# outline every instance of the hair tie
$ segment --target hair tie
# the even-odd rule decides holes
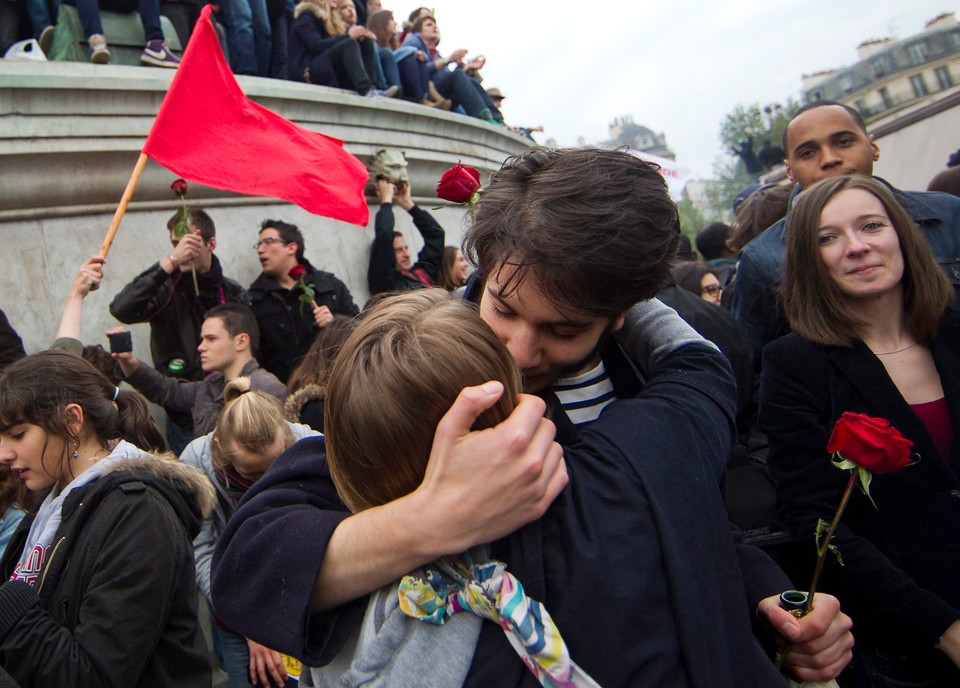
[[[241,390],[237,393],[237,397],[241,396],[249,392],[255,391],[251,388],[247,388],[242,390]]]
[[[112,396],[112,401],[116,401],[120,392],[119,387],[114,387],[114,392]]]

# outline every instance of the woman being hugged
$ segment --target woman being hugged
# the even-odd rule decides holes
[[[213,507],[213,488],[201,473],[174,460],[150,455],[127,441],[161,437],[140,394],[119,390],[85,360],[60,350],[30,355],[7,368],[0,380],[0,458],[31,491],[51,490],[36,512],[24,517],[1,562],[7,580],[0,588],[0,665],[23,686],[210,686],[211,678],[205,643],[197,622],[197,600],[191,539],[199,530],[203,512]]]
[[[809,576],[815,554],[814,532],[819,519],[831,520],[848,475],[832,466],[826,448],[834,423],[847,411],[884,419],[912,442],[915,463],[895,473],[874,475],[870,489],[875,506],[865,494],[854,492],[834,540],[844,565],[829,554],[820,588],[837,596],[856,628],[855,665],[862,685],[957,686],[960,676],[960,502],[960,317],[951,307],[954,290],[932,256],[923,235],[886,186],[872,178],[857,175],[826,179],[802,192],[787,218],[787,257],[781,295],[793,333],[767,346],[764,353],[759,422],[772,441],[769,462],[777,482],[780,514],[810,556]]]
[[[204,521],[202,528],[193,543],[198,587],[210,604],[210,575],[212,555],[218,539],[237,504],[249,488],[263,475],[280,453],[302,438],[318,434],[305,425],[284,422],[282,405],[274,396],[250,388],[250,378],[240,377],[228,383],[224,390],[225,404],[214,432],[193,440],[180,456],[182,461],[203,471],[216,488],[216,507]],[[214,618],[213,634],[219,639],[224,669],[230,678],[230,686],[248,686],[297,685],[293,679],[289,679],[281,657],[277,652],[220,627]]]

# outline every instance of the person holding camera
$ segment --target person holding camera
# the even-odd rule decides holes
[[[413,203],[410,194],[410,184],[406,181],[394,182],[383,176],[378,176],[376,182],[380,208],[375,219],[375,233],[368,270],[368,285],[371,296],[378,293],[433,287],[438,286],[445,242],[445,231],[430,214]],[[412,263],[408,245],[402,234],[394,229],[395,225],[393,210],[394,202],[409,213],[424,242],[416,263]]]
[[[250,388],[264,391],[283,402],[286,394],[284,385],[270,372],[261,368],[254,357],[259,343],[259,328],[253,312],[246,305],[230,303],[217,306],[208,311],[203,322],[198,350],[202,369],[206,375],[202,381],[186,381],[172,379],[141,363],[131,352],[115,353],[127,383],[137,389],[150,401],[177,411],[191,413],[193,420],[193,432],[198,437],[213,431],[224,402],[224,386],[230,381],[239,377],[250,377]],[[107,331],[108,337],[122,331],[122,327]]]
[[[180,214],[174,214],[166,224],[173,249],[128,283],[114,298],[109,307],[112,316],[125,325],[148,322],[151,330],[150,345],[154,368],[163,375],[186,381],[199,381],[203,379],[203,372],[197,347],[205,312],[222,303],[242,303],[245,297],[244,289],[236,282],[224,276],[220,263],[214,253],[216,246],[215,222],[200,208],[190,208],[190,214],[193,221],[190,233],[178,238],[173,231]],[[167,408],[167,437],[172,450],[178,455],[193,437],[193,421],[190,415]],[[196,280],[190,275],[195,272]]]

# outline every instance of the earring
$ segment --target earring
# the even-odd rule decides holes
[[[78,457],[78,452],[79,444],[77,444],[72,454],[72,459],[77,461]]]

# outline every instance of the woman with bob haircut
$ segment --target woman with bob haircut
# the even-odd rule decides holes
[[[785,313],[794,332],[768,345],[764,351],[759,423],[772,442],[768,460],[777,484],[780,514],[809,557],[808,577],[816,554],[813,534],[820,519],[830,521],[847,481],[847,473],[832,466],[826,448],[833,426],[845,411],[885,419],[913,443],[914,464],[893,473],[873,475],[870,490],[876,507],[865,494],[854,491],[834,540],[843,563],[828,555],[820,588],[837,596],[857,629],[854,664],[862,686],[960,686],[960,510],[960,317],[951,307],[954,291],[913,221],[884,184],[871,177],[856,175],[826,179],[800,193],[786,221],[787,253],[782,293]]]
[[[205,642],[197,621],[197,600],[191,539],[199,530],[203,513],[213,507],[213,489],[202,474],[168,456],[152,456],[127,440],[159,435],[141,395],[117,388],[81,357],[62,351],[47,351],[28,356],[9,366],[0,379],[0,458],[32,492],[50,490],[38,509],[24,518],[3,555],[2,569],[7,579],[0,588],[0,665],[22,686],[210,686],[211,678]]]
[[[249,488],[263,475],[280,453],[302,438],[318,434],[305,425],[284,422],[282,404],[273,396],[250,387],[250,377],[239,377],[227,384],[224,390],[225,403],[214,432],[191,441],[180,457],[182,462],[202,470],[216,489],[216,507],[205,520],[193,544],[196,564],[196,582],[211,608],[210,581],[211,559],[218,539],[237,504]],[[214,617],[212,631],[219,641],[223,666],[229,677],[231,687],[246,686],[297,685],[288,675],[281,656],[273,650],[220,627]]]

